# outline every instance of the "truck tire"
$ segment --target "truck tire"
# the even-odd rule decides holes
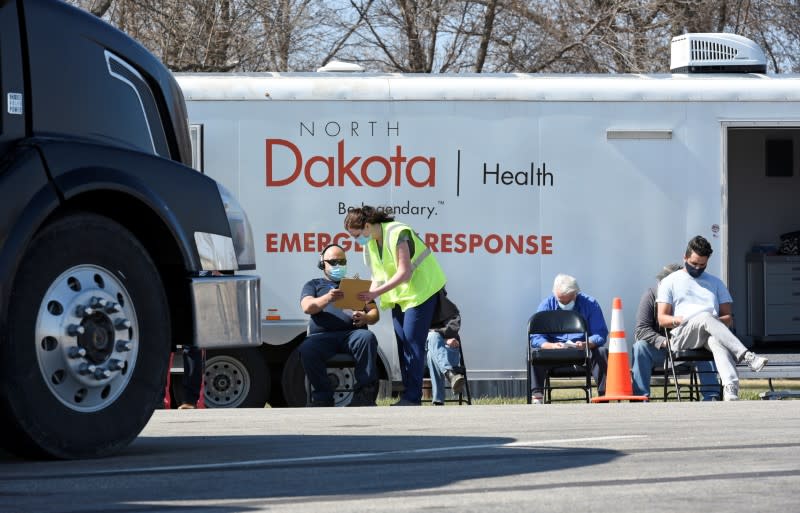
[[[269,365],[271,376],[271,390],[268,399],[268,403],[271,408],[279,408],[288,407],[288,404],[283,394],[282,384],[281,382],[283,370],[283,364],[271,363]]]
[[[114,453],[129,444],[145,426],[164,393],[171,334],[167,299],[157,270],[145,249],[127,229],[108,218],[88,213],[76,213],[54,221],[35,236],[22,259],[10,296],[7,338],[0,348],[0,381],[0,420],[7,434],[0,439],[7,450],[24,456],[68,458],[98,457]]]
[[[307,398],[306,379],[300,356],[299,350],[297,349],[291,352],[284,365],[281,380],[282,393],[288,407],[304,407],[307,403]]]
[[[271,381],[269,369],[263,357],[257,348],[245,348],[247,349],[211,350],[207,351],[204,380],[204,392],[205,404],[207,408],[264,408],[270,393]]]
[[[282,376],[282,382],[283,394],[289,407],[301,407],[306,406],[308,399],[308,389],[311,385],[307,381],[304,369],[301,360],[299,350],[295,349],[288,358],[285,364]],[[347,406],[352,400],[355,383],[354,368],[327,368],[327,374],[334,391],[334,406]]]

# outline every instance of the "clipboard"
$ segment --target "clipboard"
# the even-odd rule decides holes
[[[334,302],[335,307],[342,309],[363,310],[366,303],[357,298],[358,293],[362,292],[369,291],[371,284],[370,280],[343,278],[339,284],[339,289],[344,293],[344,297]]]

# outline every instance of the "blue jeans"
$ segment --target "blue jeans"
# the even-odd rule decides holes
[[[403,312],[398,304],[393,307],[392,312],[394,330],[397,342],[401,373],[404,389],[402,399],[412,403],[421,403],[423,381],[425,361],[425,351],[427,336],[438,301],[438,297],[435,293],[430,299],[415,307],[409,307]]]
[[[650,384],[653,367],[663,367],[666,356],[666,349],[656,349],[652,344],[641,341],[636,341],[633,347],[633,363],[632,367],[633,377],[633,390],[635,395],[641,395],[650,396]],[[719,399],[719,385],[716,378],[714,364],[709,361],[702,361],[695,364],[701,386],[701,394],[705,402],[714,398]]]
[[[445,388],[444,381],[446,371],[451,371],[460,366],[460,353],[458,348],[453,348],[449,347],[445,344],[445,340],[441,334],[435,331],[429,331],[427,338],[427,364],[431,380],[432,392],[432,402],[444,403]]]
[[[374,334],[367,329],[362,328],[349,331],[336,331],[311,334],[299,347],[302,364],[309,381],[313,387],[312,397],[314,401],[329,401],[333,399],[333,389],[327,374],[327,360],[338,353],[350,353],[355,360],[354,376],[356,381],[355,390],[377,382],[376,360],[377,354],[377,340]]]

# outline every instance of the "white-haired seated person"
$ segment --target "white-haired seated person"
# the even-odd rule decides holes
[[[608,329],[599,303],[592,297],[581,292],[575,277],[560,273],[554,279],[553,293],[542,301],[536,312],[556,310],[574,310],[582,316],[586,324],[588,332],[588,341],[583,340],[583,333],[543,334],[531,334],[530,341],[532,347],[547,350],[571,347],[582,349],[587,342],[591,351],[592,374],[597,385],[599,395],[604,395],[608,355],[605,345],[608,335]],[[534,365],[532,369],[532,403],[543,404],[543,387],[547,377],[547,369]]]

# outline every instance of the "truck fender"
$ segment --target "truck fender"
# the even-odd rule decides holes
[[[230,229],[216,182],[196,171],[179,163],[162,159],[136,151],[101,146],[83,142],[57,140],[41,141],[39,147],[56,190],[68,202],[83,195],[100,191],[115,191],[137,199],[158,216],[179,244],[184,267],[188,271],[200,271],[201,266],[194,238],[195,232],[211,233],[231,237]],[[101,197],[93,196],[93,200],[103,202]]]
[[[45,220],[59,206],[59,198],[56,190],[48,181],[44,168],[36,152],[22,149],[17,155],[12,165],[0,173],[0,190],[14,192],[5,196],[0,205],[0,275],[7,278],[0,281],[0,311],[6,312],[8,308],[8,300],[13,280],[26,248],[33,237]],[[6,315],[0,318],[0,333],[5,331]]]

